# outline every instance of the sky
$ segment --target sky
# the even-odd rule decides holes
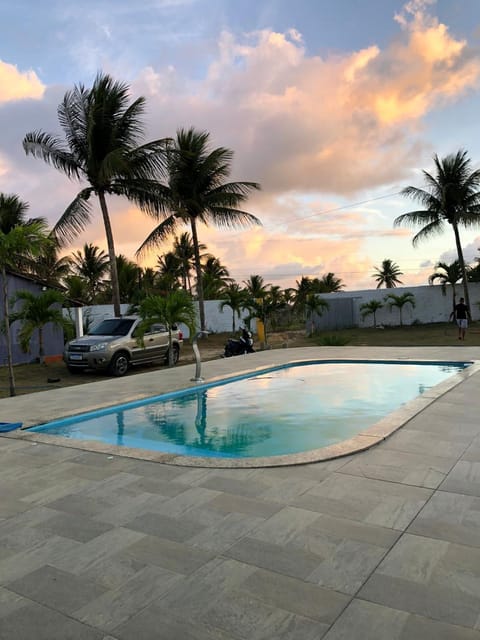
[[[303,276],[318,277],[332,271],[350,290],[374,288],[373,270],[386,258],[395,261],[403,272],[403,285],[426,284],[438,261],[450,262],[457,258],[452,230],[412,248],[413,229],[393,227],[396,217],[417,207],[398,193],[407,185],[424,187],[422,170],[433,171],[433,154],[443,157],[465,148],[475,169],[480,168],[480,0],[153,0],[135,3],[130,0],[0,0],[0,192],[16,194],[30,205],[30,216],[45,216],[53,227],[81,186],[42,161],[24,154],[21,141],[27,132],[38,130],[61,134],[56,111],[66,91],[79,84],[89,87],[100,70],[130,85],[132,98],[146,97],[145,139],[172,137],[182,127],[209,131],[213,147],[222,146],[233,149],[232,179],[260,182],[262,189],[249,198],[245,209],[259,218],[263,226],[244,231],[200,227],[200,239],[227,267],[238,283],[260,273],[268,283],[290,288]],[[117,253],[132,258],[156,223],[124,199],[108,199]],[[89,242],[107,250],[99,206],[95,204],[94,222],[67,248],[69,254]],[[480,228],[460,231],[466,260],[473,262],[480,254]],[[142,266],[155,266],[157,256],[172,248],[169,241],[143,259]]]

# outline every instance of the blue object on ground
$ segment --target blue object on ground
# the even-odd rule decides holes
[[[21,428],[21,427],[23,423],[19,422],[13,423],[0,422],[0,433],[5,432],[13,431],[13,430]]]

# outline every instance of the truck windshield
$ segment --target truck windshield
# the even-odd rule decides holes
[[[113,318],[115,319],[108,319],[104,320],[94,327],[88,332],[88,335],[95,336],[107,335],[110,336],[126,336],[135,321],[134,319]]]

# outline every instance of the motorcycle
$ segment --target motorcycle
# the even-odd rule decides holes
[[[244,328],[239,339],[228,339],[224,351],[224,357],[229,357],[243,354],[252,353],[254,352],[253,343],[253,338],[251,332]]]

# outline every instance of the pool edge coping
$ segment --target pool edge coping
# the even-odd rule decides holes
[[[76,440],[29,431],[29,427],[13,432],[1,434],[2,437],[25,440],[34,443],[48,444],[114,456],[130,458],[186,467],[215,468],[260,468],[299,465],[325,461],[347,456],[364,451],[382,442],[406,424],[411,419],[444,395],[480,370],[480,361],[467,359],[462,362],[471,362],[467,368],[451,376],[419,396],[401,406],[366,429],[361,431],[353,437],[338,443],[310,451],[278,456],[247,458],[232,458],[189,456],[120,446],[91,440]],[[245,376],[272,369],[272,367],[261,366],[245,371],[212,377],[208,380],[208,384]],[[285,365],[293,366],[310,362],[318,362],[318,358],[303,358],[299,360],[289,360]],[[350,358],[326,358],[325,360],[377,362],[378,358],[354,359]],[[440,363],[439,359],[423,358],[409,360],[425,363]],[[404,362],[408,359],[382,358],[384,362]],[[187,385],[184,390],[192,389],[192,385]]]

